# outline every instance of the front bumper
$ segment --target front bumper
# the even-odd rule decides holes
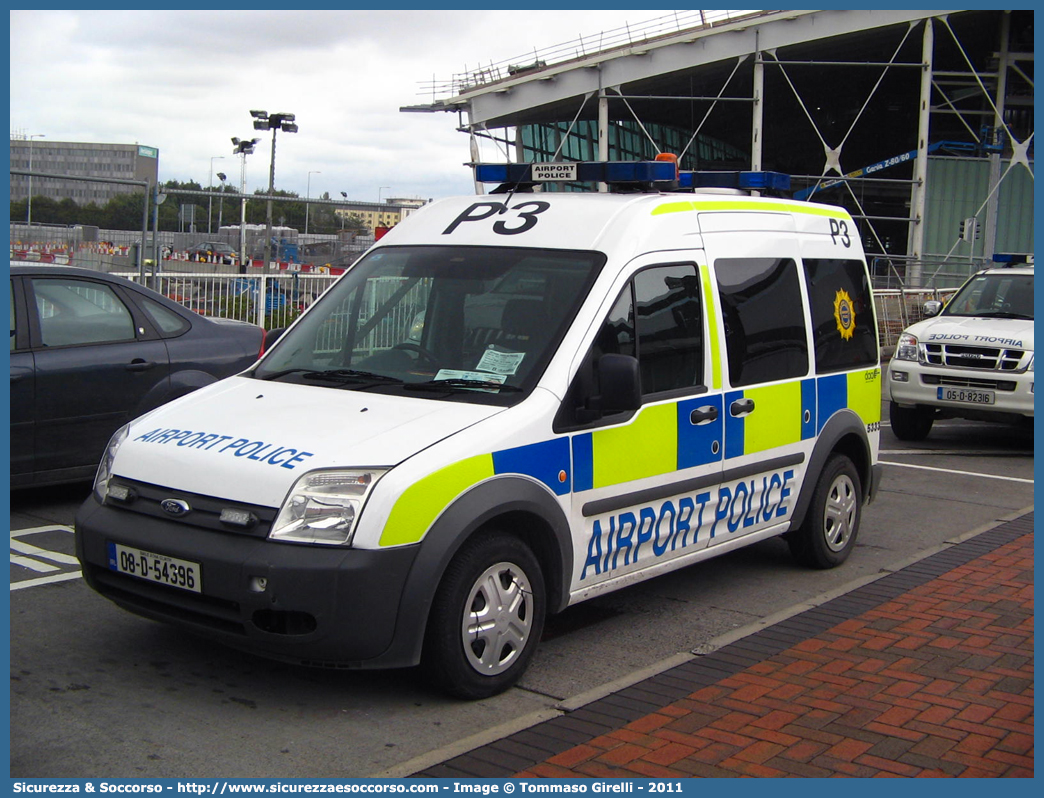
[[[175,624],[241,649],[279,660],[320,667],[391,667],[415,664],[386,657],[396,633],[403,589],[418,549],[414,546],[377,551],[274,543],[263,537],[218,532],[100,504],[92,495],[79,510],[75,521],[76,551],[88,586],[125,609],[145,617]],[[109,542],[201,564],[202,593],[195,593],[123,574],[109,568]]]
[[[954,416],[972,415],[977,416],[994,414],[1001,415],[1034,417],[1034,371],[1025,371],[1020,373],[944,368],[927,366],[919,362],[894,360],[889,363],[886,383],[889,400],[904,406],[934,407]],[[994,402],[990,404],[968,401],[955,401],[942,398],[941,393],[946,387],[964,390],[967,396],[989,392],[993,394]]]

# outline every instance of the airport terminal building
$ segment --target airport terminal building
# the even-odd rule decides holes
[[[401,108],[409,112],[451,112],[471,140],[472,162],[488,140],[520,162],[648,159],[663,151],[679,155],[682,170],[772,170],[792,175],[793,198],[843,205],[855,217],[876,278],[907,285],[948,284],[993,261],[1033,259],[1033,10],[894,11],[837,10],[785,11],[685,11],[468,71],[424,87],[431,101]],[[591,190],[593,186],[563,185],[560,190]]]

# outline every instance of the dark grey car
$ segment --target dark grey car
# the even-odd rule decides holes
[[[11,488],[90,479],[111,434],[129,420],[175,398],[248,368],[263,351],[265,331],[248,323],[204,318],[160,294],[119,277],[74,267],[12,264],[10,271],[10,354]]]

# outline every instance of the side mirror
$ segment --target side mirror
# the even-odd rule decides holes
[[[943,302],[936,300],[929,300],[924,303],[923,310],[926,319],[939,315],[943,306]]]
[[[286,331],[287,327],[282,327],[266,331],[266,348],[272,346],[282,335]]]
[[[637,410],[641,405],[640,377],[638,360],[632,356],[617,354],[605,354],[598,361],[599,380],[601,389],[600,404],[601,412],[606,415],[620,412]]]

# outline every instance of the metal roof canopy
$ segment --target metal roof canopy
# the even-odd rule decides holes
[[[456,95],[402,111],[459,111],[467,116],[463,131],[472,134],[472,160],[477,160],[476,136],[487,136],[510,146],[514,127],[517,159],[556,160],[555,141],[593,134],[593,128],[574,130],[577,120],[598,120],[599,159],[608,158],[607,128],[622,121],[637,123],[655,153],[657,144],[643,126],[653,122],[693,136],[729,143],[732,156],[711,148],[695,168],[774,170],[807,177],[807,186],[817,185],[819,176],[844,176],[823,200],[848,206],[855,217],[866,221],[861,232],[881,254],[916,260],[923,256],[927,145],[941,141],[963,142],[993,163],[991,186],[1003,179],[999,167],[1002,148],[1032,173],[1033,93],[1033,12],[1025,10],[895,10],[768,11],[678,31],[546,65],[537,53],[532,64],[508,69],[507,77],[489,80],[495,70],[470,73]],[[549,130],[550,149],[523,154],[520,126],[543,126]],[[983,204],[987,231],[996,225],[996,191]],[[710,161],[706,158],[735,158],[735,149],[751,153],[747,162]]]
[[[558,107],[572,109],[571,119],[586,94],[605,88],[652,80],[662,81],[666,75],[716,64],[732,66],[736,58],[774,49],[853,34],[957,12],[892,10],[878,11],[821,10],[817,11],[780,11],[704,29],[694,29],[532,70],[462,92],[452,98],[427,106],[431,110],[455,110],[467,106],[471,125],[498,127],[533,121],[562,118],[555,113]]]

